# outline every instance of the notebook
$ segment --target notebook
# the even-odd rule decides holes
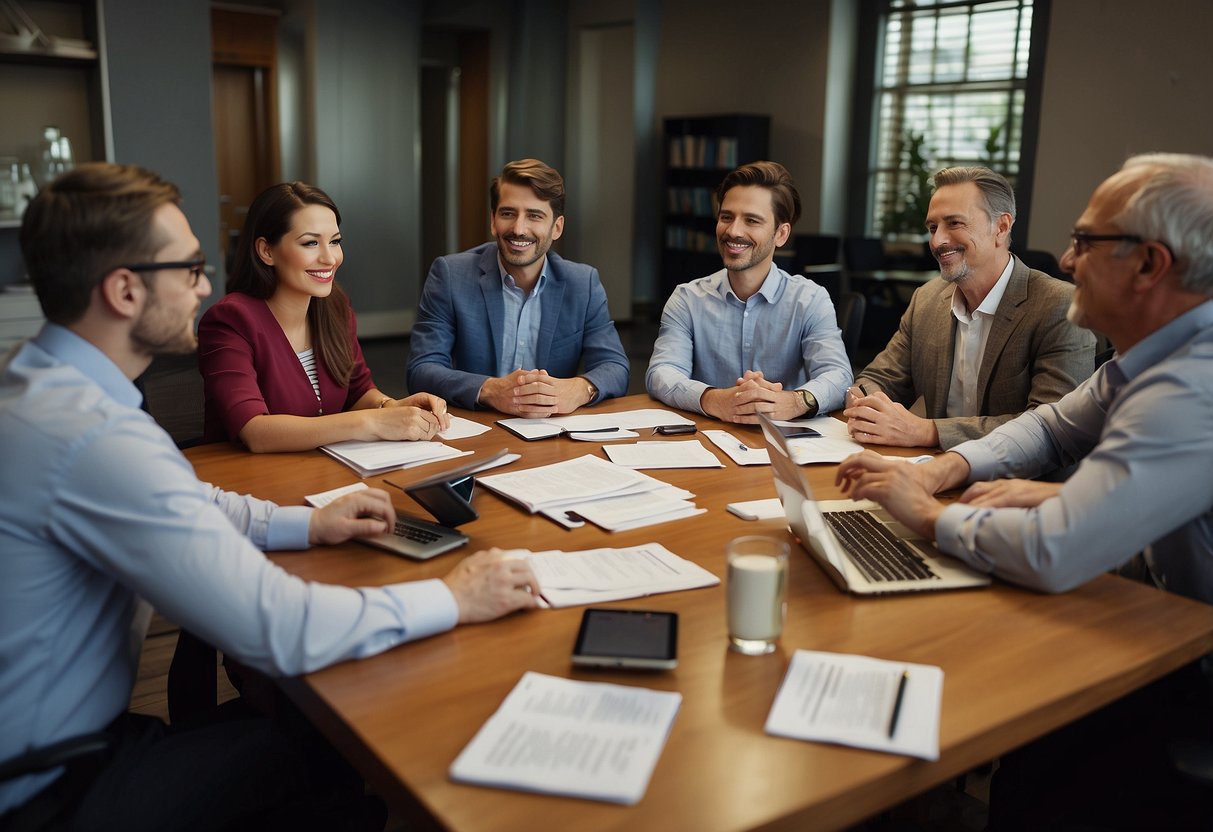
[[[927,541],[917,537],[874,502],[845,500],[819,502],[814,498],[807,478],[801,468],[793,462],[787,441],[768,417],[759,414],[760,421],[771,461],[775,484],[789,526],[797,541],[842,590],[857,594],[877,594],[940,590],[988,586],[991,578],[944,554]]]

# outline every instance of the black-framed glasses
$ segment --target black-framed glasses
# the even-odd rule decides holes
[[[1070,238],[1070,244],[1074,251],[1075,256],[1079,256],[1088,251],[1092,243],[1103,242],[1132,242],[1139,245],[1146,240],[1137,234],[1097,234],[1079,231],[1072,231]]]
[[[205,258],[201,256],[187,261],[174,261],[152,262],[120,266],[130,271],[138,273],[174,269],[187,269],[189,273],[189,288],[196,287],[204,274],[210,279],[214,277],[216,272],[215,267],[206,263]]]

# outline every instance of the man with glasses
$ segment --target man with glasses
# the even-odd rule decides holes
[[[902,522],[970,565],[1015,583],[1049,592],[1064,592],[1104,572],[1129,564],[1160,588],[1213,604],[1213,243],[1213,159],[1176,153],[1135,156],[1095,190],[1060,263],[1073,276],[1075,288],[1068,319],[1107,334],[1117,354],[1067,397],[1018,417],[980,440],[964,443],[922,465],[899,464],[868,451],[841,464],[837,479],[857,499],[875,499]],[[1114,828],[1213,828],[1213,802],[1202,788],[1191,806],[1166,765],[1165,738],[1210,733],[1209,687],[1195,670],[1189,669],[1009,760],[991,828],[1041,828],[1055,823]],[[1030,479],[1077,462],[1077,469],[1063,485]],[[970,483],[958,502],[946,507],[931,495]],[[1088,797],[1092,802],[1069,814],[1072,805]]]
[[[1030,269],[1008,251],[1016,210],[1014,192],[1005,177],[984,167],[955,167],[938,171],[926,221],[931,250],[940,265],[940,277],[917,289],[889,345],[856,377],[856,385],[848,392],[846,413],[852,437],[863,443],[948,448],[985,434],[1030,408],[1059,399],[1091,374],[1094,364],[1094,335],[1067,322],[1065,314],[1073,290],[1067,283]],[[920,396],[924,398],[925,416],[918,416],[908,409]]]
[[[0,364],[0,763],[68,739],[105,730],[113,740],[107,752],[65,772],[63,767],[0,781],[0,829],[42,828],[52,822],[75,829],[382,829],[383,803],[365,797],[360,779],[283,700],[270,720],[235,700],[182,726],[126,712],[152,603],[177,623],[257,670],[276,676],[304,673],[347,659],[364,657],[468,622],[483,621],[535,604],[538,588],[525,562],[488,551],[464,559],[445,579],[358,589],[304,582],[266,560],[260,549],[301,549],[392,529],[396,515],[386,492],[369,488],[319,509],[279,506],[202,484],[167,434],[139,409],[140,396],[132,382],[158,354],[195,350],[194,317],[211,288],[208,270],[173,186],[141,167],[84,164],[43,189],[24,214],[20,237],[23,256],[48,324]]]

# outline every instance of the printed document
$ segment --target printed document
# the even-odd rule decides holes
[[[693,421],[674,412],[658,409],[645,409],[610,413],[591,413],[541,419],[511,418],[497,421],[499,425],[524,439],[532,440],[554,437],[566,433],[597,431],[612,428],[636,430],[647,429],[662,425],[694,425]]]
[[[790,439],[788,443],[794,462],[801,465],[815,463],[837,463],[854,453],[860,452],[865,449],[850,438],[846,422],[829,416],[820,416],[812,419],[791,421],[783,420],[774,422],[780,426],[807,427],[817,431],[822,436]]]
[[[569,552],[558,551],[522,552],[535,574],[544,599],[550,606],[559,608],[592,604],[719,585],[719,578],[691,561],[681,558],[660,544],[650,543],[639,546],[615,549],[606,548]]]
[[[590,453],[573,459],[528,469],[491,475],[477,480],[481,485],[523,506],[533,513],[545,508],[631,493],[650,491],[667,484],[639,472],[617,465]]]
[[[820,741],[935,760],[939,759],[939,729],[944,671],[939,667],[881,660],[862,656],[802,650],[796,650],[765,724],[766,733],[797,739]]]
[[[680,693],[604,683],[577,681],[528,671],[450,766],[450,777],[459,782],[582,798],[632,805],[643,797],[682,700]],[[543,825],[542,818],[536,817],[535,826]]]
[[[389,471],[402,469],[445,459],[471,454],[435,441],[394,441],[388,440],[370,441],[350,440],[321,446],[319,450],[347,465],[364,478]]]

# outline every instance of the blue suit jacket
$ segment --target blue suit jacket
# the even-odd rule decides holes
[[[487,378],[496,376],[504,319],[504,306],[496,243],[490,242],[469,250],[436,259],[427,277],[411,337],[406,381],[411,392],[431,392],[460,407],[474,409],[478,392]],[[626,394],[630,366],[608,311],[606,295],[595,268],[565,260],[549,250],[546,264],[547,283],[541,297],[541,329],[536,351],[537,367],[556,377],[586,376],[599,391],[595,401]],[[579,363],[586,369],[578,374]]]

